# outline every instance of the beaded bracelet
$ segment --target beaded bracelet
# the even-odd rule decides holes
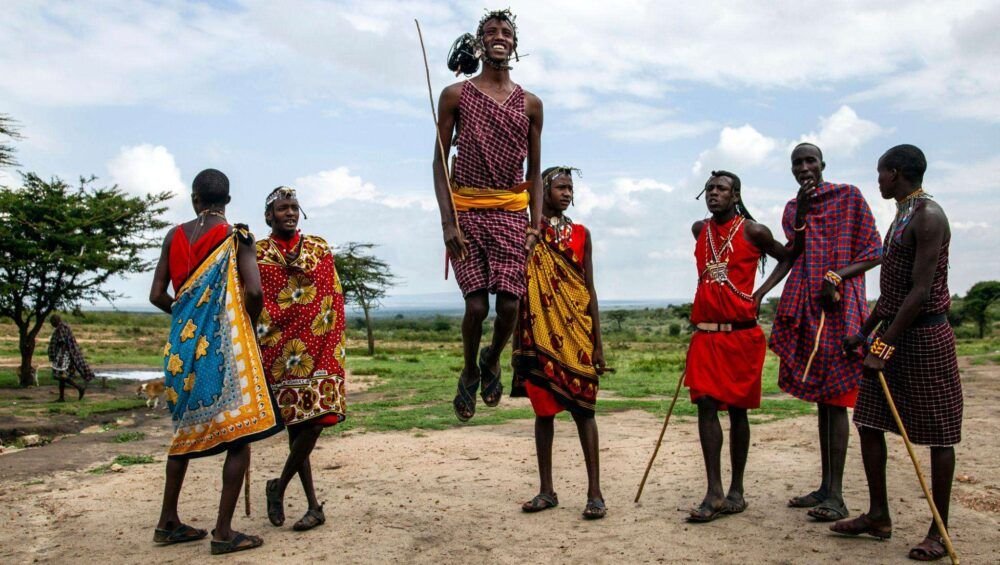
[[[528,228],[527,226],[525,231],[527,235],[532,235],[539,239],[541,238],[541,234],[540,230],[537,229],[529,226]]]
[[[824,280],[829,282],[835,286],[835,287],[839,287],[842,281],[842,277],[834,271],[830,270],[824,276]]]
[[[887,361],[891,358],[896,348],[893,346],[885,343],[880,338],[876,338],[872,343],[869,349],[869,352],[882,360]]]

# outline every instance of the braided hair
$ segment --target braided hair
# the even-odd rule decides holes
[[[735,206],[737,214],[748,220],[756,221],[745,205],[741,192],[741,180],[736,174],[725,170],[713,170],[709,178],[706,182],[706,188],[701,191],[696,199],[700,197],[705,191],[712,178],[721,177],[730,178],[732,190],[737,199]],[[767,255],[762,253],[759,264],[762,275],[766,265]]]
[[[517,34],[516,17],[509,9],[488,11],[478,23],[476,35],[466,33],[456,39],[449,51],[447,65],[450,70],[457,74],[471,75],[478,71],[480,58],[499,70],[509,70],[510,68],[506,61],[498,63],[484,56],[486,49],[483,43],[485,24],[491,20],[505,22],[511,26],[513,33],[513,50],[515,61],[519,62]]]

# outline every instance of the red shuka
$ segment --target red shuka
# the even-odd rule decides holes
[[[703,396],[711,397],[720,403],[723,410],[731,406],[747,409],[759,408],[761,395],[761,376],[766,350],[766,340],[760,326],[727,332],[697,331],[693,334],[688,351],[685,373],[685,385],[689,387],[692,401],[696,401]],[[706,221],[695,246],[695,255],[699,278],[691,315],[691,323],[727,323],[753,321],[756,317],[752,302],[740,296],[727,285],[715,282],[705,270],[711,253],[708,242],[710,223],[715,247],[722,257],[728,257],[728,278],[739,291],[748,295],[752,293],[761,252],[745,238],[745,223],[737,229],[731,240],[731,252],[722,248],[733,227],[742,217],[736,216],[721,226],[712,219]]]
[[[197,238],[193,243],[189,242],[187,235],[181,225],[177,226],[170,244],[169,261],[171,280],[175,294],[187,279],[218,244],[226,238],[229,232],[229,224],[224,222],[212,227]]]

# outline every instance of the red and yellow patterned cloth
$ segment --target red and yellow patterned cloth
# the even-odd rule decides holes
[[[257,243],[257,259],[260,271],[265,303],[257,328],[265,371],[286,426],[308,421],[332,426],[346,418],[345,369],[345,332],[344,299],[332,252],[324,239],[314,236],[302,236],[297,245],[290,248],[287,243],[271,237]]]
[[[586,230],[581,224],[572,224],[568,236],[557,242],[555,230],[546,224],[541,242],[533,250],[527,266],[527,293],[522,299],[518,321],[515,330],[513,361],[515,375],[511,396],[529,396],[537,416],[550,416],[563,409],[588,416],[594,414],[599,385],[592,359],[594,348],[593,323],[589,313],[590,296],[587,288],[583,266]]]

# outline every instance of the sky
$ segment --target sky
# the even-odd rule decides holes
[[[1000,1],[701,1],[558,1],[508,3],[517,16],[520,62],[513,63],[512,79],[543,100],[542,166],[569,165],[582,168],[570,217],[592,231],[596,288],[606,300],[691,299],[696,285],[691,224],[707,215],[704,202],[694,199],[713,168],[739,173],[749,211],[778,234],[781,209],[798,188],[790,172],[790,147],[805,139],[823,147],[828,181],[856,184],[865,195],[884,234],[895,207],[879,197],[875,161],[888,147],[909,142],[922,148],[930,161],[924,188],[942,204],[952,223],[950,288],[963,295],[974,282],[997,278],[1000,155],[1000,34]],[[202,168],[219,168],[230,177],[233,199],[226,215],[264,237],[263,198],[277,185],[294,186],[309,217],[300,227],[337,245],[349,241],[373,242],[399,279],[395,295],[460,294],[453,279],[443,280],[444,251],[431,177],[434,130],[415,18],[420,21],[427,46],[435,101],[442,87],[459,80],[444,66],[449,46],[462,33],[473,32],[485,9],[508,7],[457,2],[334,1],[115,2],[95,0],[86,2],[23,1],[5,4],[0,31],[0,110],[19,121],[24,139],[17,144],[20,168],[0,170],[0,184],[18,184],[18,170],[71,179],[92,174],[133,194],[174,192],[166,218],[172,224],[191,218],[190,182]],[[115,281],[121,309],[145,304],[152,272]],[[877,297],[877,269],[868,275],[868,294]]]

